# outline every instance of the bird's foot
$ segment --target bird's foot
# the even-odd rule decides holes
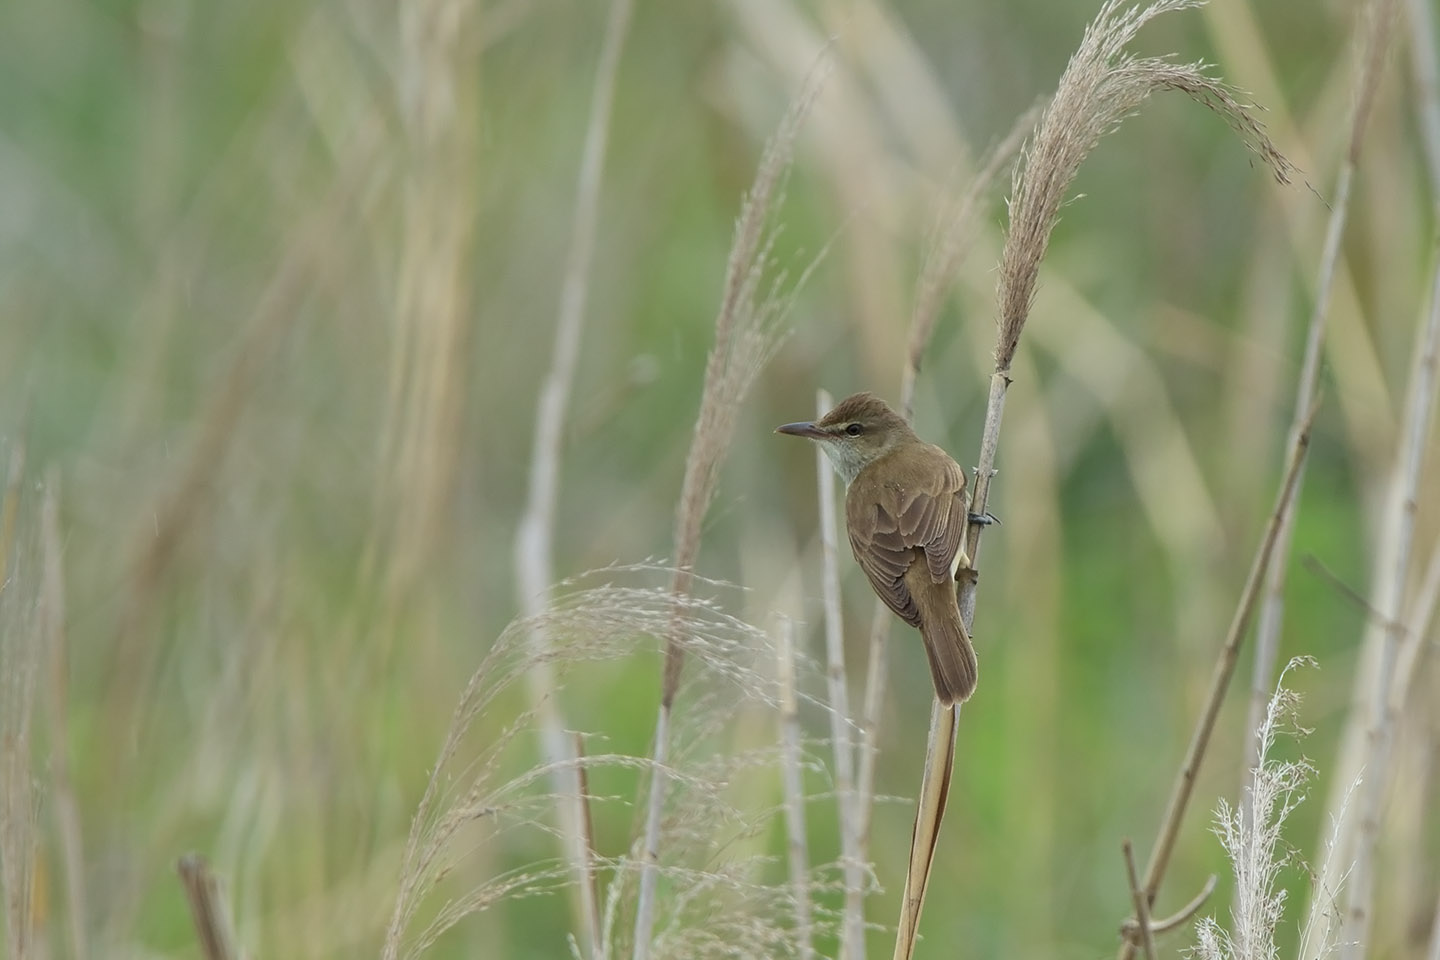
[[[972,512],[968,514],[968,522],[971,524],[984,526],[995,525],[1001,525],[1000,519],[987,511],[985,514],[979,514]]]

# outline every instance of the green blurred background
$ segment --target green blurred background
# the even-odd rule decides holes
[[[38,512],[42,481],[59,494],[69,687],[42,673],[35,773],[48,799],[55,729],[42,708],[59,697],[84,842],[85,923],[93,956],[198,956],[173,860],[199,849],[226,880],[243,941],[256,957],[373,956],[395,897],[405,834],[466,678],[518,608],[511,548],[525,499],[538,387],[549,365],[578,168],[607,4],[566,0],[250,3],[46,1],[0,9],[0,460],[25,455],[25,511]],[[1155,98],[1090,157],[1055,233],[1007,407],[975,628],[983,679],[961,722],[955,784],[923,925],[922,956],[1107,957],[1130,905],[1118,845],[1126,835],[1147,851],[1277,483],[1331,188],[1347,134],[1356,10],[1343,2],[1220,0],[1147,27],[1136,49],[1205,61],[1266,108],[1265,122],[1304,177],[1278,187],[1216,116],[1173,94]],[[775,257],[793,272],[830,245],[792,313],[793,332],[748,399],[705,531],[699,572],[752,588],[738,612],[762,626],[790,613],[811,656],[823,653],[813,451],[770,430],[813,413],[816,391],[898,393],[913,284],[945,190],[967,183],[978,154],[1053,86],[1097,5],[962,0],[638,2],[620,61],[580,363],[567,413],[557,519],[556,576],[670,554],[673,518],[734,220],[763,145],[829,37],[834,69],[798,143]],[[1300,562],[1309,555],[1366,593],[1434,229],[1402,30],[1366,138],[1332,311],[1325,394],[1296,531],[1282,655],[1313,654],[1321,668],[1296,675],[1319,778],[1287,836],[1314,860],[1367,613]],[[1004,191],[996,191],[926,357],[918,387],[917,429],[973,465],[984,413]],[[1401,743],[1373,957],[1419,957],[1434,912],[1437,855],[1432,726]],[[1220,873],[1213,910],[1225,914],[1229,869],[1207,823],[1215,799],[1238,792],[1249,658],[1246,650],[1160,902],[1165,913]],[[648,640],[632,660],[571,674],[561,695],[570,725],[603,734],[613,752],[648,751],[660,665]],[[930,684],[918,641],[894,628],[877,790],[913,797],[924,750]],[[432,956],[563,956],[569,906],[560,895],[501,904],[441,939]],[[898,801],[877,807],[870,921],[896,919],[913,808]],[[50,807],[42,806],[35,914],[52,956],[66,956],[67,904]],[[842,556],[852,704],[860,702],[872,597],[862,575]],[[557,855],[555,842],[536,831],[477,849],[465,876],[480,878]],[[599,852],[623,855],[640,821],[635,806],[611,802],[597,811]],[[811,858],[838,855],[832,801],[810,804]],[[738,712],[735,744],[769,738],[774,714]],[[1422,499],[1416,556],[1429,557],[1440,509]],[[1309,885],[1297,867],[1284,942],[1291,943]],[[608,793],[636,796],[633,772],[606,781]],[[806,733],[826,737],[825,716],[807,706]],[[778,820],[761,847],[784,854]],[[779,804],[778,777],[753,803]]]

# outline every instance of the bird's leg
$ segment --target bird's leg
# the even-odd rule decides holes
[[[979,513],[970,510],[967,515],[969,523],[973,525],[988,526],[992,524],[1001,525],[1000,519],[989,512]],[[978,491],[979,471],[977,467],[974,472],[974,479],[971,485],[971,491]],[[993,470],[989,473],[992,478],[999,471]]]

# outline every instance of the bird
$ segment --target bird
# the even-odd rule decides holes
[[[978,680],[977,656],[959,610],[955,580],[972,565],[962,543],[968,520],[965,471],[941,448],[920,439],[908,422],[878,396],[864,391],[845,398],[817,421],[782,424],[775,432],[816,441],[847,486],[845,506],[846,525],[852,552],[876,594],[900,619],[919,630],[927,653],[937,699],[947,706],[965,700],[973,694]]]

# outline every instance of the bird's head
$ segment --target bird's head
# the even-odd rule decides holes
[[[913,431],[901,416],[873,394],[867,392],[855,394],[843,400],[817,421],[789,423],[776,428],[777,433],[803,437],[817,441],[846,483],[851,483],[863,468],[894,450],[897,445],[916,438]]]

